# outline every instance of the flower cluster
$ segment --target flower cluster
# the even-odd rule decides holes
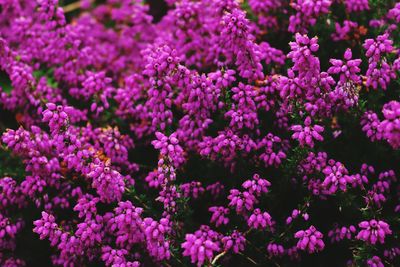
[[[205,261],[211,261],[215,253],[221,250],[219,242],[219,235],[216,231],[210,230],[207,226],[203,226],[200,230],[198,230],[193,234],[187,234],[185,237],[185,241],[182,245],[183,250],[184,248],[183,255],[186,256],[191,256],[191,263],[197,263],[198,267],[202,266]]]
[[[298,238],[299,240],[297,244],[297,248],[307,251],[309,253],[313,253],[324,249],[325,245],[322,239],[323,238],[323,234],[317,230],[314,226],[310,226],[310,228],[306,230],[301,230],[295,233],[295,238]]]
[[[385,236],[388,235],[392,234],[392,232],[389,227],[389,226],[386,222],[382,221],[377,221],[373,219],[374,220],[368,221],[364,221],[360,223],[359,222],[359,226],[362,230],[357,234],[357,238],[363,240],[368,243],[373,244],[378,243],[376,242],[384,243],[385,240]]]
[[[400,137],[399,133],[400,129],[400,102],[396,101],[390,101],[384,105],[382,111],[384,120],[380,121],[378,115],[371,111],[367,111],[364,115],[361,125],[363,126],[363,130],[369,138],[373,141],[382,139],[387,141],[394,149],[398,149],[400,146]]]
[[[400,5],[399,1],[363,0],[109,0],[102,1],[15,0],[0,0],[0,266],[246,266],[250,265],[275,266],[399,266],[400,186],[398,177],[400,157]]]
[[[311,126],[311,118],[307,117],[304,122],[304,127],[300,125],[294,125],[290,128],[295,132],[292,136],[293,139],[297,139],[299,142],[301,146],[307,145],[311,147],[314,147],[314,139],[318,141],[323,141],[323,138],[320,133],[321,133],[325,130],[322,126],[318,125]]]

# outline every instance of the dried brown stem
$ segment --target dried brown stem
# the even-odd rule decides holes
[[[64,13],[68,13],[76,10],[80,8],[81,4],[80,1],[76,1],[78,2],[74,2],[63,7],[62,7],[64,11]]]

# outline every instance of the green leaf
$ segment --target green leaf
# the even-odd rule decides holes
[[[8,74],[4,72],[0,72],[0,86],[5,93],[9,95],[11,92],[13,88],[10,80]]]

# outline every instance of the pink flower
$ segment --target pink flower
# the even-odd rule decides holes
[[[367,263],[368,267],[384,267],[385,265],[383,264],[381,259],[377,256],[373,256],[372,258],[367,260]]]
[[[179,141],[177,138],[177,134],[175,133],[172,134],[168,137],[164,135],[164,134],[160,132],[156,132],[156,140],[152,141],[152,145],[153,145],[155,149],[158,149],[163,157],[167,157],[172,163],[175,167],[179,167],[185,160],[183,154],[183,150],[181,146],[179,145]]]
[[[249,227],[256,229],[264,229],[272,226],[272,219],[268,212],[261,212],[261,210],[257,208],[257,209],[254,210],[247,221]]]
[[[323,138],[321,134],[324,130],[324,127],[317,125],[311,126],[311,118],[307,117],[304,122],[304,127],[300,125],[295,125],[291,127],[291,130],[295,132],[292,136],[293,139],[297,139],[299,142],[301,146],[307,145],[311,147],[314,147],[314,140],[321,141],[323,141]]]
[[[212,212],[212,216],[210,222],[215,224],[217,227],[221,225],[225,225],[228,224],[229,220],[230,219],[225,216],[229,214],[229,209],[222,206],[214,206],[209,208],[209,211]]]
[[[230,200],[229,206],[231,207],[235,207],[237,213],[239,214],[245,211],[249,211],[253,210],[253,207],[256,202],[257,204],[257,200],[254,195],[248,192],[249,191],[240,192],[239,190],[235,189],[231,189],[228,198],[228,200]]]
[[[262,193],[267,193],[268,191],[268,187],[272,185],[271,184],[268,180],[261,178],[260,177],[258,174],[254,174],[253,177],[254,178],[250,180],[246,180],[242,185],[242,187],[248,191],[249,193],[254,194],[259,197]]]
[[[49,126],[52,133],[57,133],[61,130],[65,130],[65,127],[67,127],[69,122],[69,116],[73,114],[73,108],[69,106],[63,107],[65,106],[59,105],[58,106],[53,103],[48,103],[47,105],[46,103],[47,109],[42,113],[43,115],[43,121],[45,122],[49,122]]]
[[[304,250],[311,254],[322,250],[324,249],[325,245],[322,239],[323,238],[323,234],[321,232],[317,231],[315,227],[314,226],[310,226],[310,228],[306,230],[302,230],[295,233],[295,238],[298,238],[299,240],[297,244],[297,248],[303,250]]]
[[[235,253],[238,253],[244,251],[245,247],[246,240],[243,234],[240,232],[236,230],[234,230],[232,234],[228,236],[224,236],[221,241],[222,241],[224,249],[224,251],[228,251],[231,250]]]
[[[181,246],[183,249],[183,256],[191,256],[191,262],[196,264],[198,267],[202,266],[205,262],[209,262],[213,257],[215,252],[219,252],[221,250],[220,243],[220,235],[212,230],[210,230],[208,226],[203,225],[200,229],[193,234],[186,234],[185,241]]]
[[[366,242],[374,245],[375,244],[379,241],[382,245],[384,243],[386,234],[387,235],[391,235],[392,231],[390,230],[389,225],[385,222],[380,220],[378,221],[374,219],[370,220],[372,221],[363,221],[359,223],[359,227],[363,229],[358,233],[356,238],[362,240]]]

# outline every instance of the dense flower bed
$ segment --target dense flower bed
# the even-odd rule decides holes
[[[0,128],[1,132],[0,171],[0,266],[385,266],[400,266],[400,185],[398,181],[400,157],[400,2],[385,0],[172,0],[165,1],[117,0],[75,2],[52,0],[0,0]]]

